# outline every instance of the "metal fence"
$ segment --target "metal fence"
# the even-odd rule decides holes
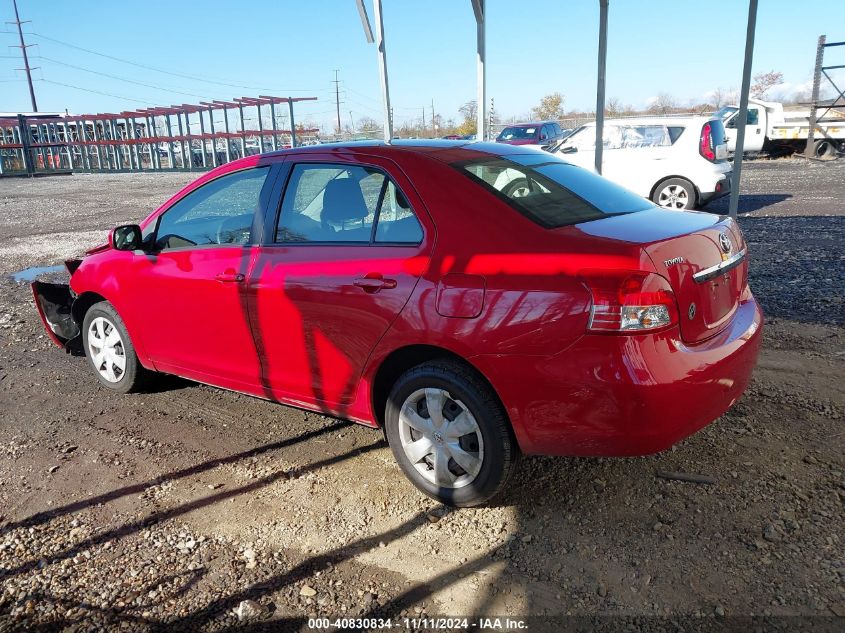
[[[299,145],[316,133],[316,129],[296,128],[293,103],[317,97],[278,97],[260,96],[166,107],[157,107],[113,114],[54,116],[18,116],[14,118],[0,118],[0,175],[32,175],[56,173],[114,171],[174,170],[199,170],[208,169],[241,157]],[[276,106],[287,104],[288,129],[282,129],[278,124],[282,114]],[[257,121],[257,129],[246,129],[246,119]],[[247,111],[254,108],[254,116],[247,117]]]

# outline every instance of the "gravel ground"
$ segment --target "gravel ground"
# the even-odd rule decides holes
[[[791,630],[836,630],[845,615],[845,428],[845,212],[845,161],[823,164],[787,160],[753,162],[746,166],[749,217],[740,220],[752,250],[752,287],[767,312],[764,348],[749,391],[727,415],[670,451],[643,459],[525,459],[505,496],[488,507],[454,511],[421,496],[401,475],[380,435],[366,428],[177,379],[168,380],[151,393],[118,396],[99,388],[81,359],[64,355],[47,341],[32,305],[28,287],[8,275],[28,266],[50,265],[102,239],[110,225],[140,217],[193,176],[187,174],[82,176],[0,182],[0,413],[0,630],[94,630],[119,626],[128,630],[305,630],[310,616],[387,615],[391,616],[544,615],[553,619],[531,623],[532,630],[671,629],[670,622],[689,629],[731,623],[739,630],[754,629],[743,617],[772,617],[768,624]],[[713,485],[668,481],[654,476],[658,469],[708,475]]]

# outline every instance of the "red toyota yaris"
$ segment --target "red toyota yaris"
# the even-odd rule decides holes
[[[503,488],[519,453],[598,456],[641,455],[665,449],[723,414],[745,390],[761,343],[762,314],[747,285],[747,246],[736,223],[710,214],[665,210],[597,176],[546,153],[498,144],[435,141],[310,147],[245,158],[211,171],[176,195],[139,224],[115,228],[108,243],[69,263],[71,286],[33,283],[36,304],[55,343],[85,355],[102,385],[121,393],[138,389],[159,371],[382,428],[400,466],[418,489],[451,505],[476,505]]]

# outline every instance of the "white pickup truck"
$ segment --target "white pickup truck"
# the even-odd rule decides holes
[[[790,153],[805,151],[809,130],[809,110],[799,111],[785,111],[781,103],[749,99],[744,148],[744,154],[753,154],[761,151]],[[838,150],[845,151],[845,118],[840,122],[826,120],[816,125],[813,152],[817,158],[828,158],[834,156]],[[735,152],[739,108],[733,104],[722,108],[714,115],[722,119],[725,128],[729,152]],[[829,119],[836,116],[832,110],[823,117]],[[820,114],[824,113],[824,109],[820,109]]]

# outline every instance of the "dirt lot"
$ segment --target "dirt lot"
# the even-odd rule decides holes
[[[75,176],[0,182],[0,630],[90,630],[110,626],[141,630],[307,629],[308,616],[548,616],[529,623],[532,630],[585,630],[594,626],[632,630],[728,624],[741,631],[754,629],[744,616],[773,616],[768,625],[791,630],[835,630],[845,612],[845,205],[845,160],[822,164],[785,160],[747,164],[742,226],[753,252],[752,287],[767,312],[764,349],[749,392],[727,415],[672,450],[645,459],[525,459],[506,495],[491,506],[468,510],[445,508],[420,495],[401,475],[379,433],[322,416],[175,379],[149,393],[118,397],[99,387],[82,360],[60,353],[43,334],[26,284],[13,281],[10,274],[29,266],[54,264],[101,239],[114,223],[139,218],[193,176],[180,174]],[[711,475],[715,484],[682,483],[655,477],[657,469]]]

